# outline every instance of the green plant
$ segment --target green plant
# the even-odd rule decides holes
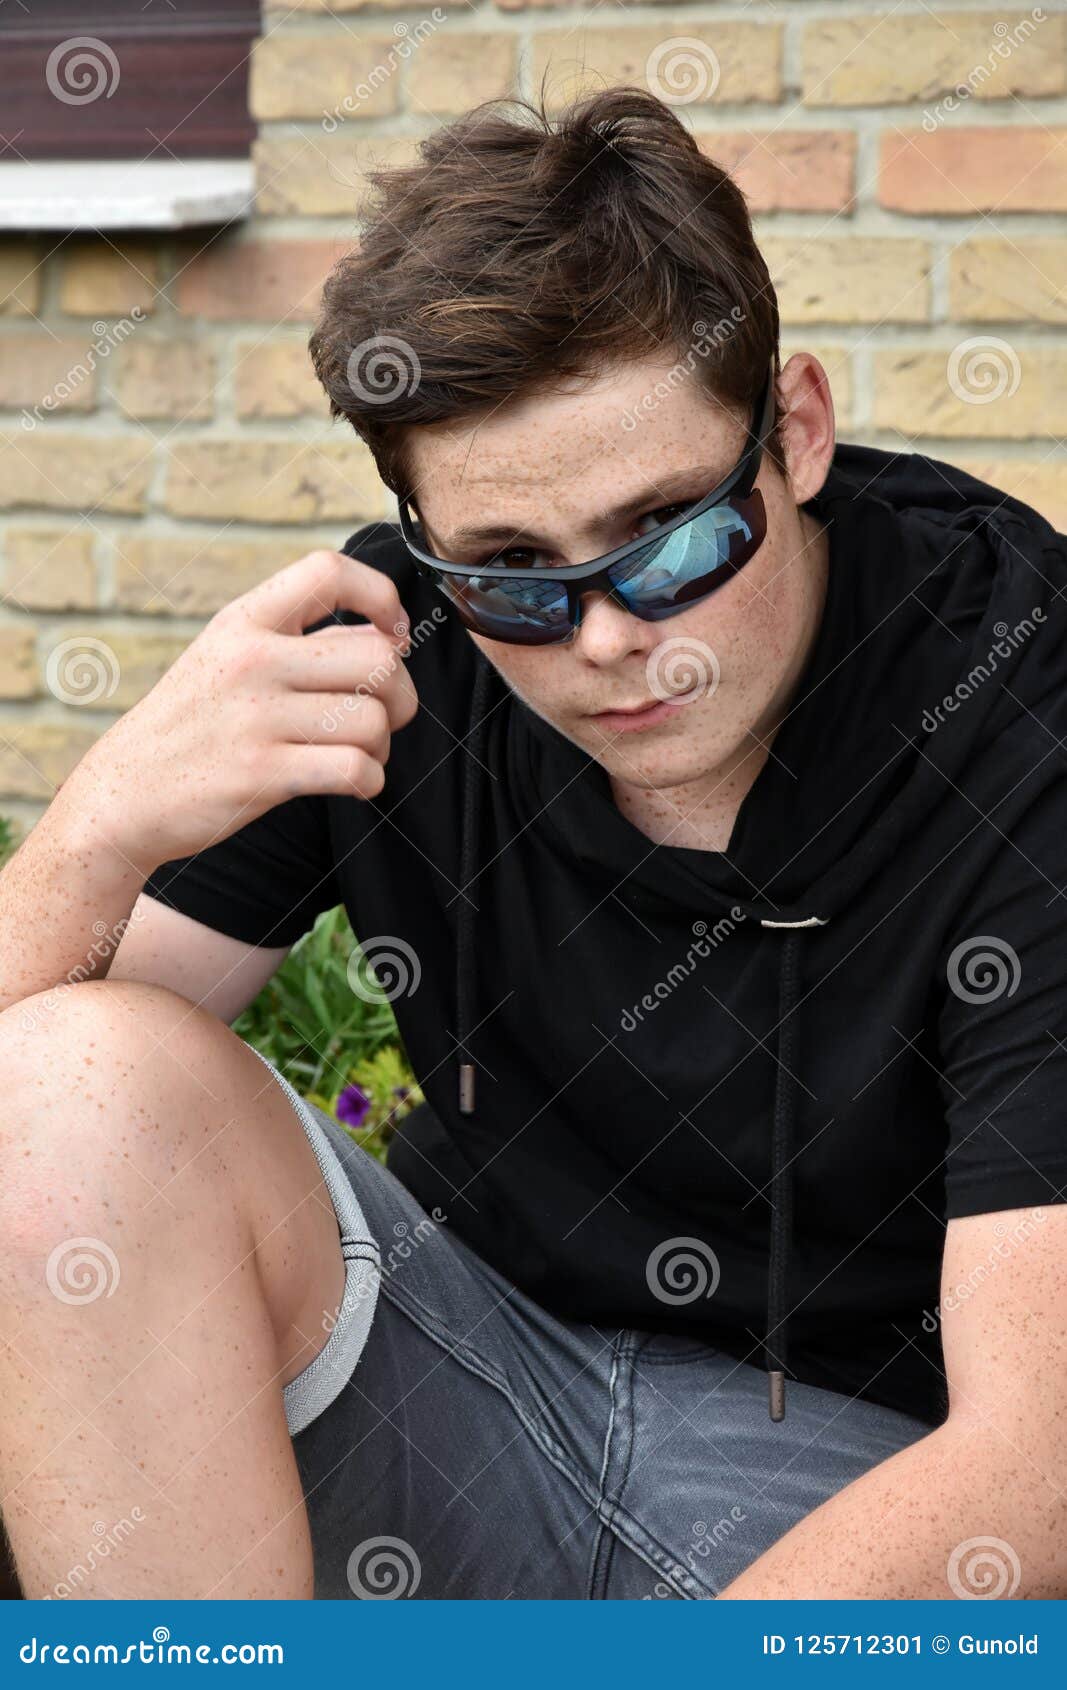
[[[0,868],[13,853],[16,847],[15,825],[8,817],[0,816]]]
[[[339,1120],[355,1141],[381,1159],[400,1119],[423,1098],[402,1045],[393,1010],[387,1001],[370,1001],[353,990],[349,977],[350,959],[358,947],[343,907],[320,914],[313,928],[296,943],[275,975],[233,1025],[233,1030],[273,1063],[300,1094]]]

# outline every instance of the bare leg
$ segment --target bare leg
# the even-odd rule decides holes
[[[283,1408],[282,1389],[323,1348],[345,1284],[335,1215],[315,1158],[282,1090],[230,1028],[168,989],[102,980],[32,997],[0,1014],[0,1500],[26,1596],[307,1597],[312,1594],[311,1540]]]

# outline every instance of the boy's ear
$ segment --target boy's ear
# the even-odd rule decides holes
[[[784,415],[779,430],[786,466],[786,477],[793,499],[800,506],[817,494],[823,486],[832,460],[836,436],[835,421],[829,379],[824,368],[813,354],[796,353],[786,363],[779,378],[779,396]]]

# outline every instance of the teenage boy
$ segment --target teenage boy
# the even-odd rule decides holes
[[[1028,507],[931,458],[836,444],[826,372],[805,352],[779,368],[776,300],[740,195],[664,104],[621,87],[549,119],[492,105],[429,138],[412,168],[379,174],[360,246],[330,276],[310,349],[330,402],[368,445],[399,512],[291,565],[221,610],[154,689],[96,742],[0,879],[4,969],[3,1387],[0,1396],[4,1512],[27,1594],[51,1593],[106,1524],[115,1542],[78,1589],[111,1596],[586,1597],[1064,1595],[1063,1525],[1067,1034],[1064,540]],[[319,912],[341,903],[390,997],[426,1102],[403,1122],[385,1171],[229,1029]],[[91,940],[130,919],[106,977],[66,986]]]

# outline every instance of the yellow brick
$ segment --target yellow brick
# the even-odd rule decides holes
[[[410,108],[416,112],[449,115],[462,113],[482,101],[516,94],[517,44],[515,35],[440,32],[427,37],[412,48],[407,79],[407,97]]]
[[[33,627],[20,623],[6,622],[0,624],[0,698],[11,699],[32,697],[39,691],[37,663],[35,652],[35,637]]]
[[[410,163],[416,158],[417,140],[412,137],[357,137],[345,128],[333,135],[260,137],[253,147],[257,186],[256,210],[260,216],[340,215],[354,217],[369,188],[363,172],[369,168],[394,168]]]
[[[1039,512],[1060,532],[1067,532],[1067,461],[1054,462],[1011,458],[972,459],[953,454],[951,462],[1001,491],[1015,497]]]
[[[287,417],[310,414],[328,418],[328,400],[315,375],[305,342],[249,340],[238,343],[235,356],[234,383],[235,407],[240,418]]]
[[[341,14],[404,10],[412,10],[412,0],[265,0],[265,11],[284,11],[286,15],[298,12]],[[447,8],[441,7],[448,15],[461,14],[472,9],[477,0],[449,0]],[[430,15],[439,8],[431,8]]]
[[[70,724],[0,717],[0,795],[34,799],[50,799],[61,782],[65,780],[98,736],[99,730],[78,722],[73,715]]]
[[[1054,95],[1067,89],[1067,21],[1062,16],[1035,23],[1027,12],[1017,11],[1002,18],[993,13],[859,13],[850,17],[823,17],[809,23],[804,30],[802,53],[804,102],[809,105],[864,105],[934,99],[963,87],[963,99]]]
[[[387,116],[398,109],[399,69],[403,63],[396,36],[381,35],[369,36],[346,30],[334,30],[327,34],[287,34],[277,30],[257,41],[252,56],[250,78],[250,109],[259,121],[352,116],[360,118]]]
[[[575,97],[619,81],[649,88],[667,103],[683,107],[709,101],[723,102],[776,101],[781,95],[782,30],[779,26],[688,18],[682,10],[659,26],[600,28],[575,27],[539,32],[533,37],[530,72],[533,85],[540,91],[542,76],[547,69],[546,103],[556,107]]]
[[[115,395],[120,408],[131,417],[194,421],[213,416],[216,379],[215,359],[207,346],[191,339],[167,340],[142,335],[133,337],[118,353],[114,384]]]
[[[39,310],[41,286],[43,272],[40,253],[36,246],[16,239],[0,240],[0,315],[22,316]]]
[[[56,611],[91,608],[95,602],[95,572],[92,554],[92,534],[82,529],[9,528],[4,539],[4,562],[0,590],[5,601],[28,609]]]
[[[1067,434],[1067,350],[1049,346],[1039,349],[1014,347],[1008,339],[986,335],[967,337],[940,351],[902,348],[882,349],[875,353],[874,392],[874,426],[896,430],[910,439],[926,436],[1021,439]]]
[[[102,437],[59,433],[43,427],[28,433],[0,436],[0,509],[38,505],[60,509],[100,509],[127,512],[143,510],[151,465],[152,441],[128,437]]]
[[[929,312],[929,250],[925,242],[912,238],[819,236],[811,239],[769,236],[759,241],[776,289],[783,323],[913,322],[925,320]]]
[[[177,516],[292,523],[331,519],[350,520],[349,532],[362,522],[386,515],[386,496],[368,449],[353,437],[352,443],[296,443],[289,441],[210,440],[178,443],[173,448],[167,480],[166,508]]]
[[[350,530],[317,538],[306,530],[297,538],[280,535],[251,540],[220,540],[214,528],[202,534],[193,530],[176,536],[145,536],[137,533],[121,536],[116,543],[116,589],[118,609],[145,613],[206,617],[319,545],[337,550]]]
[[[98,362],[87,342],[35,332],[4,337],[0,344],[0,408],[24,409],[30,415],[26,426],[35,426],[57,412],[70,410],[83,412],[94,408]]]
[[[987,321],[1034,320],[1056,323],[1067,323],[1067,239],[1060,237],[1035,238],[1020,235],[1011,241],[980,237],[964,241],[951,252],[949,266],[950,314],[962,320]]]
[[[782,335],[780,342],[780,354],[783,367],[793,353],[804,352],[814,355],[827,373],[838,428],[850,425],[852,418],[853,392],[851,374],[851,355],[848,347],[842,344],[822,343],[795,336]]]
[[[113,243],[103,240],[75,240],[63,247],[60,309],[69,314],[104,318],[128,316],[135,307],[147,315],[154,310],[160,277],[158,246],[148,242]]]

